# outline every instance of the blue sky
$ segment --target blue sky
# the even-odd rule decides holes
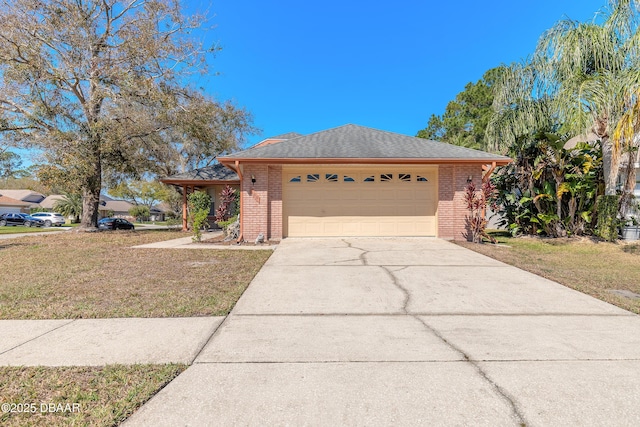
[[[261,134],[248,137],[247,147],[267,137],[293,131],[306,134],[350,123],[411,135],[426,126],[430,114],[443,114],[447,103],[471,81],[477,81],[489,68],[523,59],[533,51],[540,35],[560,19],[589,20],[606,5],[606,0],[509,0],[448,2],[409,0],[383,1],[315,0],[184,0],[189,11],[206,11],[210,17],[207,31],[200,31],[198,36],[223,48],[210,61],[210,74],[198,77],[196,85],[219,100],[231,100],[250,111]],[[21,150],[25,167],[33,161],[27,152]]]
[[[486,70],[501,64],[522,60],[533,51],[540,35],[560,19],[589,20],[606,4],[606,0],[470,1],[447,2],[403,0],[371,2],[342,0],[306,1],[276,0],[234,0],[220,1],[190,0],[190,7],[210,10],[212,30],[207,33],[207,41],[218,43],[223,49],[211,61],[212,75],[200,78],[199,84],[210,94],[220,99],[229,99],[251,111],[262,134],[248,138],[249,145],[271,136],[292,131],[306,134],[350,123],[411,135],[425,127],[430,114],[442,114],[447,103],[471,81],[477,81]]]

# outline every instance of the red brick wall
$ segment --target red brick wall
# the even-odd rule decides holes
[[[467,240],[466,220],[467,210],[464,201],[464,193],[468,177],[471,176],[476,186],[480,185],[482,177],[482,169],[481,165],[440,165],[438,182],[439,186],[438,219],[438,237],[445,239],[460,240]]]
[[[243,236],[245,240],[252,241],[261,233],[268,239],[278,240],[282,238],[282,167],[278,165],[256,165],[244,164],[241,196],[242,200],[242,206]],[[480,184],[482,176],[482,165],[440,165],[438,182],[439,188],[438,215],[438,237],[445,239],[466,240],[467,231],[465,219],[467,212],[464,202],[464,190],[467,184],[467,177],[472,176],[476,186]],[[256,180],[255,184],[250,181],[253,175]]]
[[[282,165],[273,165],[268,167],[268,171],[269,181],[268,185],[269,195],[269,234],[268,238],[274,240],[282,240],[283,229],[282,220],[283,222],[282,209]]]
[[[282,169],[280,165],[258,165],[244,164],[241,196],[242,200],[242,210],[243,238],[248,241],[252,241],[261,233],[268,239],[278,240],[282,238]],[[256,182],[252,184],[252,175]]]

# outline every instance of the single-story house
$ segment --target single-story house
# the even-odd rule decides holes
[[[44,200],[45,196],[38,192],[26,189],[0,189],[0,194],[6,197],[20,201],[28,204],[27,208],[22,210],[26,213],[29,213],[31,208],[39,208],[40,202]]]
[[[235,171],[240,185],[241,238],[252,241],[261,233],[265,238],[276,240],[287,237],[349,236],[430,236],[463,240],[467,234],[465,218],[468,213],[464,201],[464,192],[468,182],[473,181],[477,185],[491,174],[496,166],[511,162],[510,158],[467,148],[351,124],[303,136],[266,140],[249,149],[217,158],[221,164]],[[197,187],[196,182],[185,180],[182,185]]]
[[[129,214],[129,210],[135,205],[127,201],[121,200],[116,200],[102,194],[101,193],[98,209],[100,218],[109,217],[116,217],[131,220],[135,219]]]
[[[240,190],[240,180],[237,174],[233,170],[228,168],[221,164],[217,163],[212,165],[183,173],[177,174],[160,180],[162,183],[177,186],[182,188],[183,202],[182,212],[183,222],[183,230],[187,230],[187,195],[194,191],[201,191],[205,192],[210,196],[212,201],[209,213],[209,223],[213,224],[216,209],[220,206],[220,193],[227,184],[238,191]]]
[[[227,185],[240,192],[240,179],[235,171],[219,163],[215,164],[170,176],[159,181],[165,184],[181,187],[181,192],[183,196],[182,213],[183,230],[187,231],[187,195],[194,191],[202,191],[207,193],[212,199],[208,219],[210,224],[214,224],[215,213],[221,203],[220,194]],[[268,138],[255,145],[253,148],[259,147],[281,142],[290,139],[302,136],[300,133],[292,132]]]
[[[0,215],[6,213],[29,213],[31,204],[30,202],[26,202],[10,197],[0,194]]]

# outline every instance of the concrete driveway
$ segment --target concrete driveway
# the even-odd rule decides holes
[[[418,238],[349,238],[341,239],[285,239],[190,367],[128,420],[128,426],[221,425],[539,425],[640,425],[640,317],[542,278],[501,263],[442,240]]]

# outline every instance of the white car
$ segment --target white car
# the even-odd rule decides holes
[[[66,220],[62,215],[58,213],[44,212],[40,212],[30,215],[43,221],[44,221],[44,227],[59,226],[65,224]]]

